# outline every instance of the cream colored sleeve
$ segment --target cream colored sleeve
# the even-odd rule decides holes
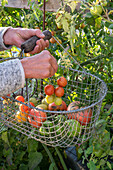
[[[24,70],[22,66],[21,61],[18,59],[14,59],[0,63],[0,95],[1,97],[5,95],[10,94],[13,92],[14,92],[19,89],[24,87],[25,81],[25,77]]]
[[[4,33],[10,28],[12,27],[0,27],[0,51],[3,51],[11,48],[13,46],[8,45],[7,47],[4,43],[3,40]]]

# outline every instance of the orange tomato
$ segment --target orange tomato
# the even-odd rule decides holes
[[[23,104],[20,104],[19,108],[21,112],[23,112],[27,113],[31,110],[30,107],[27,106]],[[31,106],[35,107],[34,103],[30,102],[29,101],[30,105],[33,105]],[[27,103],[26,102],[26,104],[27,104]]]
[[[23,96],[16,96],[16,98],[15,99],[19,101],[18,103],[17,101],[16,104],[20,105],[20,103],[19,102],[23,102],[24,104],[24,100],[25,101]]]
[[[18,111],[15,116],[16,120],[19,122],[26,122],[27,120],[28,114],[26,112],[26,114],[20,111]]]
[[[56,41],[53,36],[50,40],[50,41],[52,44],[56,43]]]

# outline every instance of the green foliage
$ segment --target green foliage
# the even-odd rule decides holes
[[[35,28],[39,27],[42,31],[44,29],[43,22],[45,23],[45,28],[55,32],[55,37],[62,42],[63,48],[69,47],[68,51],[80,64],[84,68],[89,72],[96,75],[106,82],[108,88],[108,92],[102,104],[101,113],[99,120],[96,124],[95,130],[95,134],[85,143],[79,146],[78,153],[78,160],[81,159],[83,163],[87,162],[87,167],[91,170],[97,170],[95,169],[104,170],[113,169],[113,165],[110,161],[113,157],[113,138],[110,129],[113,128],[113,115],[112,117],[113,109],[113,68],[113,5],[112,0],[108,0],[106,6],[102,6],[103,11],[101,15],[93,16],[90,12],[91,6],[99,4],[104,5],[101,3],[106,2],[106,0],[102,2],[97,0],[88,0],[84,2],[81,2],[80,9],[76,10],[77,1],[66,0],[59,10],[55,13],[46,11],[46,17],[44,22],[43,19],[43,13],[40,9],[43,5],[43,0],[38,0],[39,4],[38,8],[34,1],[28,0],[29,6],[30,4],[30,9],[20,9],[4,7],[6,0],[2,0],[2,5],[0,8],[0,25],[5,27],[10,26],[14,27],[31,28]],[[59,159],[56,152],[54,148],[49,147],[49,149],[45,147],[40,143],[34,140],[24,136],[18,132],[11,129],[4,128],[0,136],[0,146],[1,150],[0,155],[0,169],[8,170],[13,169],[25,170],[30,169],[38,170],[42,168],[43,169],[51,169],[49,170],[57,169],[59,163]],[[63,52],[65,51],[56,43],[54,44],[50,43],[49,50],[53,56],[55,56],[58,61],[63,57],[64,64],[68,62],[68,66],[72,67],[67,54]],[[13,47],[10,51],[0,52],[2,58],[12,56],[11,51],[15,51],[19,52],[19,49]],[[104,109],[106,104],[112,105],[110,109],[107,111]],[[60,24],[61,28],[59,29],[57,24]],[[80,69],[79,66],[74,66],[78,69]],[[61,162],[63,162],[61,158],[60,158]]]

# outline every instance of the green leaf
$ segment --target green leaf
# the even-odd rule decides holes
[[[33,152],[37,151],[38,146],[38,142],[37,141],[33,139],[29,139],[27,143],[27,146],[28,152]]]
[[[112,169],[111,165],[107,160],[107,166],[110,168],[108,169]]]
[[[113,37],[107,36],[106,36],[104,41],[110,45],[112,45],[113,43]]]
[[[113,25],[112,23],[109,27],[109,29],[113,29]]]
[[[69,31],[69,24],[66,18],[62,18],[61,21],[61,22],[63,26],[64,31],[67,32]]]
[[[113,156],[113,150],[110,150],[109,153],[110,156]]]
[[[8,131],[2,133],[2,140],[10,146],[8,139],[7,132]]]
[[[90,146],[90,148],[89,146],[85,152],[87,152],[85,153],[89,155],[90,154],[93,152],[93,145]]]
[[[6,6],[4,5],[8,4],[8,0],[2,0],[1,3],[2,6]]]
[[[96,167],[93,161],[89,161],[91,162],[87,163],[88,168],[91,170],[96,170]]]
[[[20,170],[28,170],[28,166],[24,164],[20,164],[19,169]]]
[[[102,165],[102,166],[106,164],[106,161],[103,159],[100,160],[100,165]]]
[[[54,170],[55,166],[55,163],[51,163],[49,167],[49,170]]]
[[[38,166],[39,164],[42,160],[43,156],[40,152],[30,152],[29,155],[29,160],[28,167],[29,165],[29,170],[34,170],[32,169],[36,168],[37,164]]]

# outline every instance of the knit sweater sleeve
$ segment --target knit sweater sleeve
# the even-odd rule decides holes
[[[5,32],[10,28],[12,27],[0,27],[0,51],[6,50],[11,48],[13,46],[9,45],[6,46],[3,41],[3,37]]]
[[[14,59],[0,63],[0,96],[4,96],[5,95],[10,94],[15,91],[19,89],[24,87],[25,79],[24,69],[23,68],[20,60],[18,59]]]

